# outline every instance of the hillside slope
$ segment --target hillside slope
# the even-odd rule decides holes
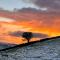
[[[4,51],[1,51],[0,54],[0,60],[60,60],[60,38],[54,38],[56,39],[52,39],[41,42],[38,42],[27,46],[21,47],[16,47],[16,48]]]

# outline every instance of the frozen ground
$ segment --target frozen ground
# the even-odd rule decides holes
[[[0,52],[0,60],[60,60],[60,38],[56,39],[53,39],[48,41],[36,43],[32,44],[28,46],[22,47],[20,49],[20,47],[6,51]]]

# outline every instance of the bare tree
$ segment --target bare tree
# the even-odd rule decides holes
[[[33,35],[32,32],[24,32],[22,35],[22,37],[26,39],[29,44],[30,39],[34,36]]]

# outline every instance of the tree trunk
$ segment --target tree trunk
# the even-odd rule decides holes
[[[28,42],[29,44],[29,40],[28,38]]]

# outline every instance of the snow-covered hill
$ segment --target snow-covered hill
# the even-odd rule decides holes
[[[0,42],[0,50],[4,49],[15,46],[16,44],[4,43]]]
[[[16,47],[16,48],[5,51],[1,51],[0,54],[0,60],[60,60],[60,38],[57,38],[53,39],[47,40],[43,42],[38,42],[27,46],[21,47]]]

